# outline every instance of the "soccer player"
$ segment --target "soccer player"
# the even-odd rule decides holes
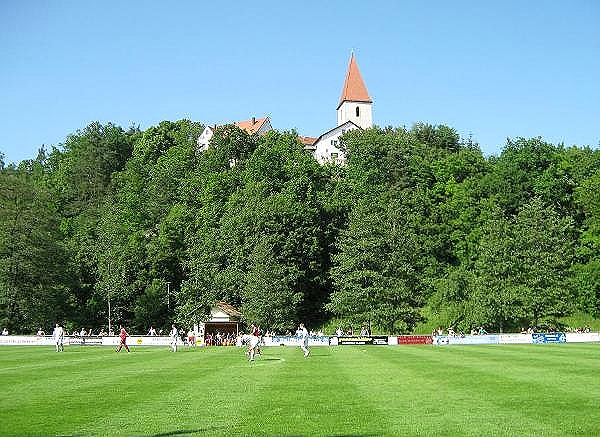
[[[171,340],[171,347],[174,353],[175,352],[177,351],[178,331],[175,325],[173,324],[169,336],[170,334]]]
[[[304,358],[308,357],[309,353],[310,353],[308,349],[308,341],[309,337],[308,332],[306,328],[303,323],[300,323],[299,327],[297,331],[297,335],[299,336],[299,343],[300,347],[304,353]]]
[[[63,343],[64,337],[64,330],[60,324],[56,322],[56,325],[53,331],[53,337],[55,342],[56,348],[56,352],[64,351],[64,347]]]
[[[249,357],[249,361],[254,361],[254,357],[256,352],[256,349],[258,345],[259,339],[257,336],[244,334],[241,338],[241,343],[243,344],[247,344],[248,346],[248,350],[246,353]]]
[[[126,339],[128,335],[128,334],[124,327],[121,324],[120,329],[120,335],[119,333],[120,342],[118,347],[115,352],[120,352],[124,346],[127,351],[129,354],[130,350],[126,343]]]
[[[261,355],[260,343],[261,339],[261,330],[259,326],[257,325],[252,324],[251,327],[251,335],[255,336],[258,338],[258,342],[256,347],[255,350],[256,355]]]

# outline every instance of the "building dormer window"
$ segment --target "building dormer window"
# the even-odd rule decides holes
[[[355,113],[356,113],[356,117],[359,117],[360,111],[358,106],[356,106]]]

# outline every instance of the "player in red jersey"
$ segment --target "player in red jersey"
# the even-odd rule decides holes
[[[257,355],[262,355],[260,347],[261,337],[261,331],[259,326],[257,325],[252,324],[251,327],[251,335],[257,337],[258,341],[256,346],[255,349]]]
[[[126,343],[126,339],[128,335],[128,334],[124,327],[120,325],[120,332],[119,336],[120,338],[120,342],[118,347],[115,352],[120,352],[120,351],[124,346],[127,351],[129,354],[130,350]]]

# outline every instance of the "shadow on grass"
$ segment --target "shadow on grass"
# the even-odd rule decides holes
[[[381,434],[369,432],[351,432],[353,433],[345,434],[347,433],[339,434],[318,434],[324,437],[376,437],[381,435]],[[282,436],[287,437],[306,437],[306,434],[281,434]]]
[[[211,431],[217,430],[217,427],[210,427],[206,428],[191,430],[176,430],[174,431],[150,435],[149,437],[164,437],[184,435],[202,434]],[[344,433],[340,434],[334,433],[336,434],[322,434],[323,437],[375,437],[380,434],[374,433]],[[278,436],[287,437],[305,437],[307,434],[287,434],[277,434]]]
[[[186,435],[203,434],[207,432],[217,430],[217,427],[210,427],[206,428],[197,429],[189,430],[176,430],[168,432],[149,435],[148,437],[166,437],[173,436]]]

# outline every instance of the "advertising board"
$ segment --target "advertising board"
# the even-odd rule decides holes
[[[263,339],[263,346],[298,346],[300,342],[299,337],[295,336],[264,336]],[[309,336],[308,346],[326,346],[330,345],[330,336]]]
[[[600,342],[600,333],[594,332],[590,332],[588,333],[566,333],[566,342],[569,343],[595,342]]]
[[[534,344],[557,343],[566,343],[566,338],[565,333],[558,332],[556,333],[536,333],[532,334],[532,340]]]
[[[532,338],[532,334],[511,333],[513,334],[499,334],[499,344],[530,344],[533,342]]]
[[[337,344],[340,345],[388,345],[388,336],[341,336],[337,338]]]
[[[431,336],[425,335],[402,335],[397,337],[397,341],[399,345],[424,344],[432,344],[433,340]]]
[[[0,345],[54,345],[54,339],[50,336],[0,336]]]
[[[469,335],[467,336],[435,336],[433,339],[433,344],[438,345],[464,345],[487,344],[498,344],[499,340],[499,335]]]
[[[374,345],[387,345],[389,344],[387,336],[371,336],[373,346]]]
[[[487,344],[498,344],[499,340],[498,335],[466,335],[464,336],[452,336],[448,337],[448,344],[464,345]]]
[[[171,338],[167,336],[128,336],[127,339],[127,344],[130,346],[168,346],[171,342]],[[106,337],[102,337],[102,345],[107,346],[117,346],[119,343],[119,336],[108,336]]]
[[[64,344],[73,345],[96,346],[103,345],[103,337],[97,336],[67,336],[65,340]]]

